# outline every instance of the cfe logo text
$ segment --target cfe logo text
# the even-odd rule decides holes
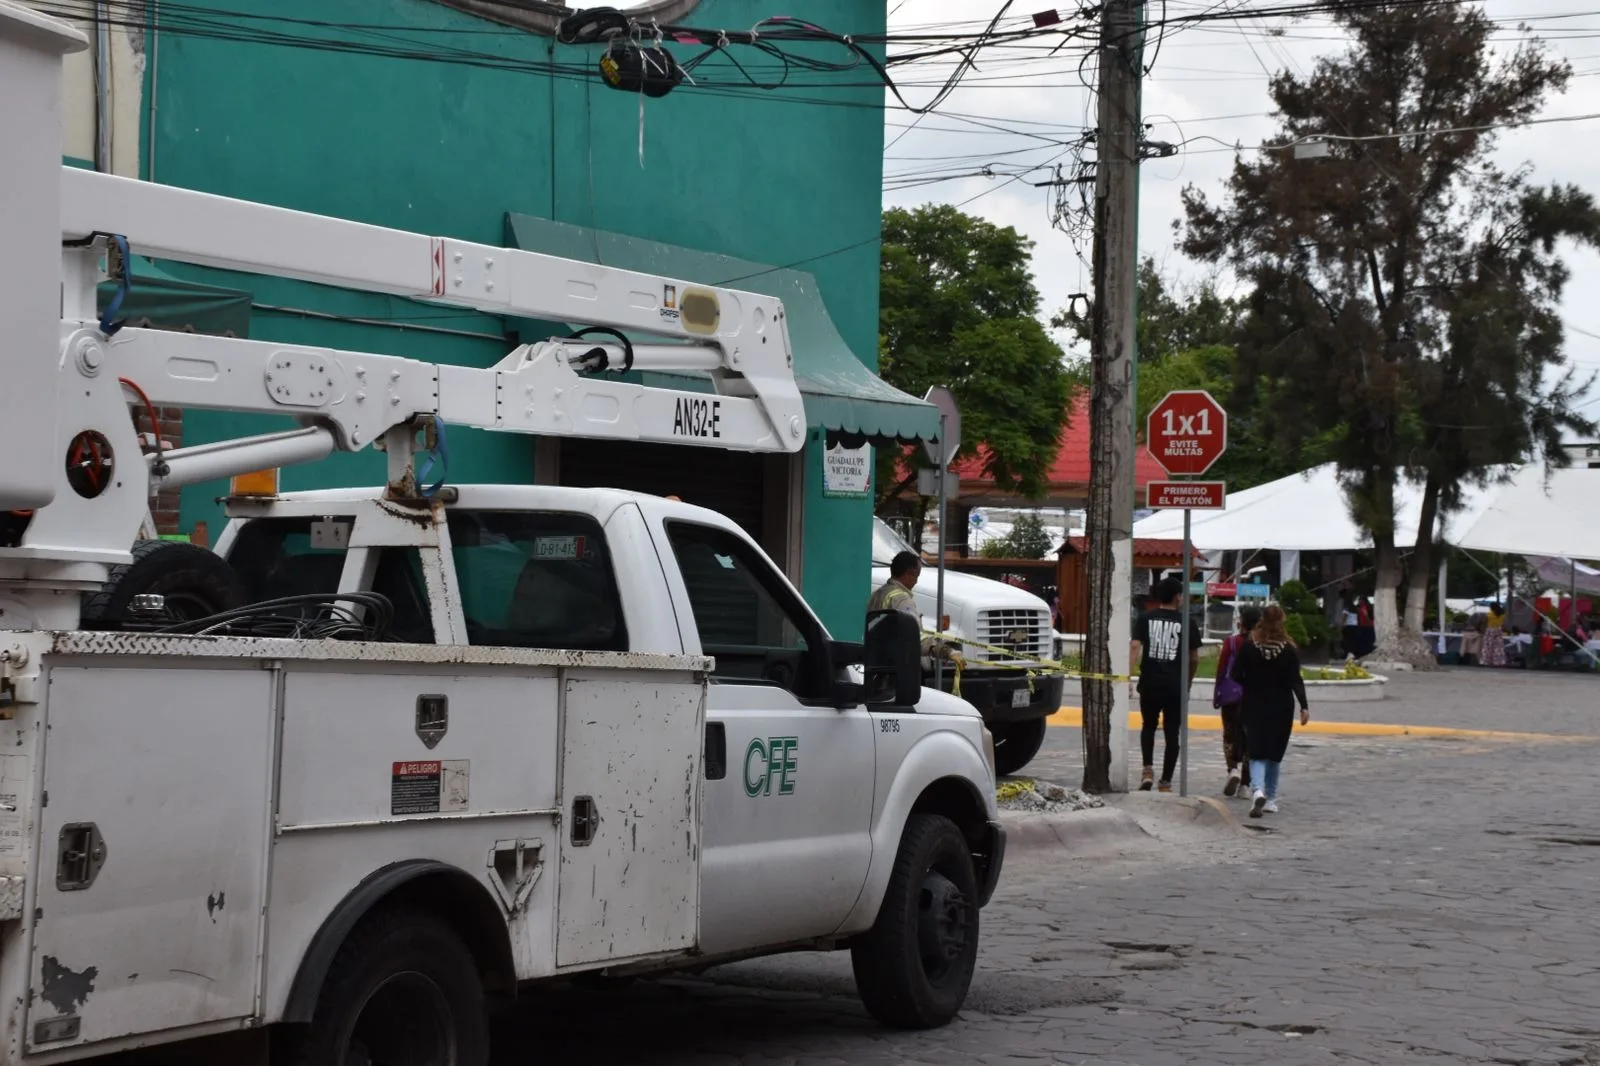
[[[757,736],[748,746],[744,762],[744,786],[748,797],[771,796],[775,785],[779,795],[794,794],[796,784],[798,737],[776,737],[764,739]]]

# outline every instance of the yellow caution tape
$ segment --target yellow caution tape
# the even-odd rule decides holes
[[[966,637],[924,630],[923,634],[940,640],[983,649],[1008,656],[1012,661],[1006,662],[986,661],[981,664],[985,669],[1006,669],[1026,671],[1030,693],[1033,689],[1034,677],[1041,672],[1070,679],[1087,680],[1102,680],[1116,682],[1137,680],[1137,675],[1102,674],[1070,669],[1061,661],[1020,656],[1011,648],[989,644]],[[956,685],[960,679],[960,666],[956,666]],[[959,695],[959,688],[953,693]]]

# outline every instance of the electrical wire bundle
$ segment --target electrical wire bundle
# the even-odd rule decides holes
[[[387,597],[373,592],[346,593],[315,593],[287,596],[250,604],[227,611],[162,627],[151,632],[169,635],[234,636],[312,640],[347,640],[386,641],[394,616],[393,605]]]
[[[1095,185],[1095,165],[1084,157],[1085,150],[1096,140],[1093,132],[1084,134],[1070,151],[1072,157],[1069,166],[1057,166],[1054,179],[1048,186],[1050,197],[1048,209],[1052,226],[1070,237],[1080,254],[1092,239],[1093,223],[1093,192]]]
[[[861,67],[872,71],[871,84],[885,86],[904,109],[923,114],[941,105],[971,70],[977,52],[995,45],[1081,34],[1082,27],[1036,26],[1030,17],[1004,17],[1011,0],[978,31],[945,30],[933,33],[843,34],[789,15],[764,19],[745,29],[709,28],[643,21],[615,8],[596,8],[572,14],[562,21],[556,39],[565,45],[605,44],[616,68],[611,73],[590,63],[532,58],[505,43],[533,35],[511,17],[529,11],[529,0],[482,0],[470,10],[477,15],[496,5],[507,10],[506,25],[444,26],[407,24],[406,20],[355,21],[238,11],[180,0],[163,0],[153,20],[145,0],[36,0],[35,7],[47,14],[82,23],[100,23],[133,31],[157,30],[161,35],[505,70],[576,80],[597,79],[610,86],[663,95],[678,85],[722,95],[740,89],[771,90],[790,86],[790,74],[799,71],[835,76]],[[888,69],[948,55],[961,59],[927,105],[916,107],[907,102]],[[738,74],[734,79],[699,69],[713,56],[725,57]],[[735,49],[749,49],[775,64],[770,70],[757,69],[735,57]],[[662,47],[666,44],[703,46],[704,52],[679,60]],[[811,88],[860,88],[861,82],[827,80],[802,83]],[[837,45],[846,55],[831,60],[804,45]],[[910,45],[911,50],[878,58],[893,43]],[[1077,16],[1086,27],[1092,12],[1084,10]],[[839,103],[794,97],[796,103]]]

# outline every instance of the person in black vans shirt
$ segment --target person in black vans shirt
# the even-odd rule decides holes
[[[1199,627],[1191,618],[1186,675],[1179,664],[1183,620],[1178,609],[1182,588],[1179,579],[1168,577],[1156,585],[1152,593],[1159,606],[1144,613],[1136,623],[1130,661],[1139,663],[1138,692],[1143,723],[1140,736],[1144,770],[1139,790],[1149,791],[1153,783],[1153,758],[1156,728],[1159,720],[1164,732],[1165,746],[1159,792],[1170,792],[1172,776],[1178,760],[1181,730],[1180,703],[1183,687],[1192,682],[1197,669],[1202,635]]]

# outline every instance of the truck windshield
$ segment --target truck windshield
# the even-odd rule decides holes
[[[907,543],[881,518],[873,517],[872,561],[875,566],[889,566],[895,555],[903,551],[916,551]]]

